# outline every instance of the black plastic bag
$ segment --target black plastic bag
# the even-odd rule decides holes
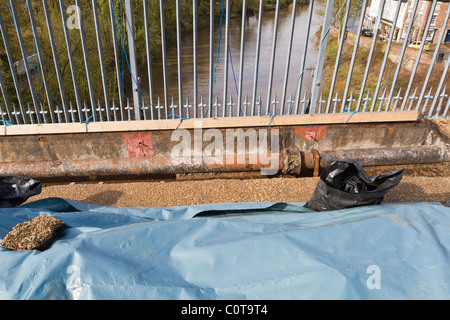
[[[377,176],[369,176],[357,161],[349,159],[349,160],[336,161],[323,170],[317,186],[310,200],[305,205],[305,207],[316,211],[329,211],[367,205],[377,205],[382,203],[386,194],[392,189],[398,185],[403,177],[404,169],[398,169],[387,173],[383,173]]]
[[[40,194],[42,189],[42,184],[40,181],[30,178],[26,177],[5,175],[0,175],[0,208],[12,208],[18,206],[23,203],[27,201],[31,197]]]

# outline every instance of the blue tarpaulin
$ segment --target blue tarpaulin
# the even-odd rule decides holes
[[[57,198],[51,198],[8,209],[0,209],[0,240],[16,225],[43,214],[58,218],[66,224],[65,236],[57,239],[49,249],[44,251],[11,251],[0,247],[0,299],[163,299],[167,300],[266,299],[450,299],[450,274],[449,259],[450,237],[450,208],[438,203],[410,203],[386,204],[323,212],[317,212],[304,208],[302,203],[258,203],[218,204],[165,208],[120,208],[91,205]]]

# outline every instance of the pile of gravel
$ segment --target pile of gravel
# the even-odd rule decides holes
[[[56,218],[44,215],[41,215],[29,221],[27,221],[16,225],[5,237],[0,243],[0,246],[13,250],[19,251],[28,250],[38,250],[43,251],[50,247],[55,239],[64,235],[65,226],[63,222]]]

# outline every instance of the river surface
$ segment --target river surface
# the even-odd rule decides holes
[[[309,39],[305,39],[308,20],[308,5],[297,7],[286,100],[295,93],[299,76],[302,72],[302,57],[304,50],[305,41],[309,41],[308,45],[307,64],[303,76],[302,94],[306,90],[310,91],[312,80],[312,71],[315,67],[317,54],[316,50],[318,41],[315,35],[323,21],[323,17],[316,12],[322,8],[322,4],[316,2],[314,10]],[[272,90],[272,100],[276,94],[277,100],[281,100],[289,45],[292,19],[292,6],[285,9],[280,9],[279,18]],[[262,102],[267,101],[275,17],[275,11],[267,11],[263,13],[257,95],[261,95]],[[258,24],[258,14],[247,16],[245,39],[243,83],[243,101],[248,95],[248,101],[252,101],[253,91]],[[237,99],[237,88],[239,84],[240,51],[241,35],[241,18],[230,19],[230,27],[229,40],[231,52],[231,60],[229,57],[228,84],[228,96],[232,95],[235,103]],[[198,31],[198,47],[197,51],[198,71],[198,102],[202,96],[204,103],[208,103],[209,81],[209,27]],[[182,37],[182,82],[183,104],[188,96],[190,105],[193,100],[194,80],[193,49],[193,37],[189,34]],[[169,106],[173,96],[174,104],[178,104],[178,81],[177,48],[176,44],[167,48],[167,77]],[[218,97],[219,104],[223,101],[224,77],[225,19],[223,20],[220,53],[215,73],[215,84],[212,97]],[[162,61],[152,61],[153,94],[155,105],[159,96],[164,105],[164,93],[163,70]],[[147,71],[146,67],[138,70],[142,80],[141,88],[148,94],[148,82]],[[216,60],[220,34],[220,24],[216,23],[215,30],[214,60]]]

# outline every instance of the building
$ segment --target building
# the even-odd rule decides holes
[[[422,39],[424,30],[425,30],[428,17],[430,13],[433,1],[425,0],[402,0],[399,14],[395,28],[396,28],[393,39],[395,41],[403,41],[407,38],[409,24],[411,20],[415,1],[420,1],[410,36],[408,41],[417,41]],[[438,40],[441,29],[445,32],[442,42],[450,45],[450,20],[444,27],[445,17],[450,5],[450,1],[437,1],[435,9],[432,15],[430,27],[425,40],[435,44]],[[387,39],[389,36],[399,1],[391,0],[386,0],[382,16],[379,37]],[[381,0],[373,0],[367,9],[364,22],[365,27],[374,30],[381,3]]]
[[[380,27],[379,37],[386,39],[389,37],[399,2],[395,0],[386,0],[383,11]],[[372,0],[369,7],[367,8],[365,16],[364,25],[365,27],[371,29],[375,35],[376,20],[377,20],[381,4],[381,0]],[[393,37],[393,41],[400,41],[400,35],[402,35],[403,25],[405,19],[405,15],[407,8],[407,0],[402,0],[400,8],[399,15],[395,24],[395,31]]]
[[[432,6],[432,1],[421,1],[418,8],[417,15],[414,22],[409,41],[415,41],[423,39],[423,33],[426,28],[427,20],[430,14],[432,14],[430,26],[427,35],[425,39],[431,43],[437,43],[441,30],[445,31],[443,42],[450,44],[450,20],[444,27],[445,17],[450,4],[448,1],[437,1],[434,12],[430,13]],[[412,13],[415,1],[419,1],[421,0],[408,0],[407,8],[407,12],[405,15],[403,25],[402,39],[406,38],[408,27],[412,17]]]

